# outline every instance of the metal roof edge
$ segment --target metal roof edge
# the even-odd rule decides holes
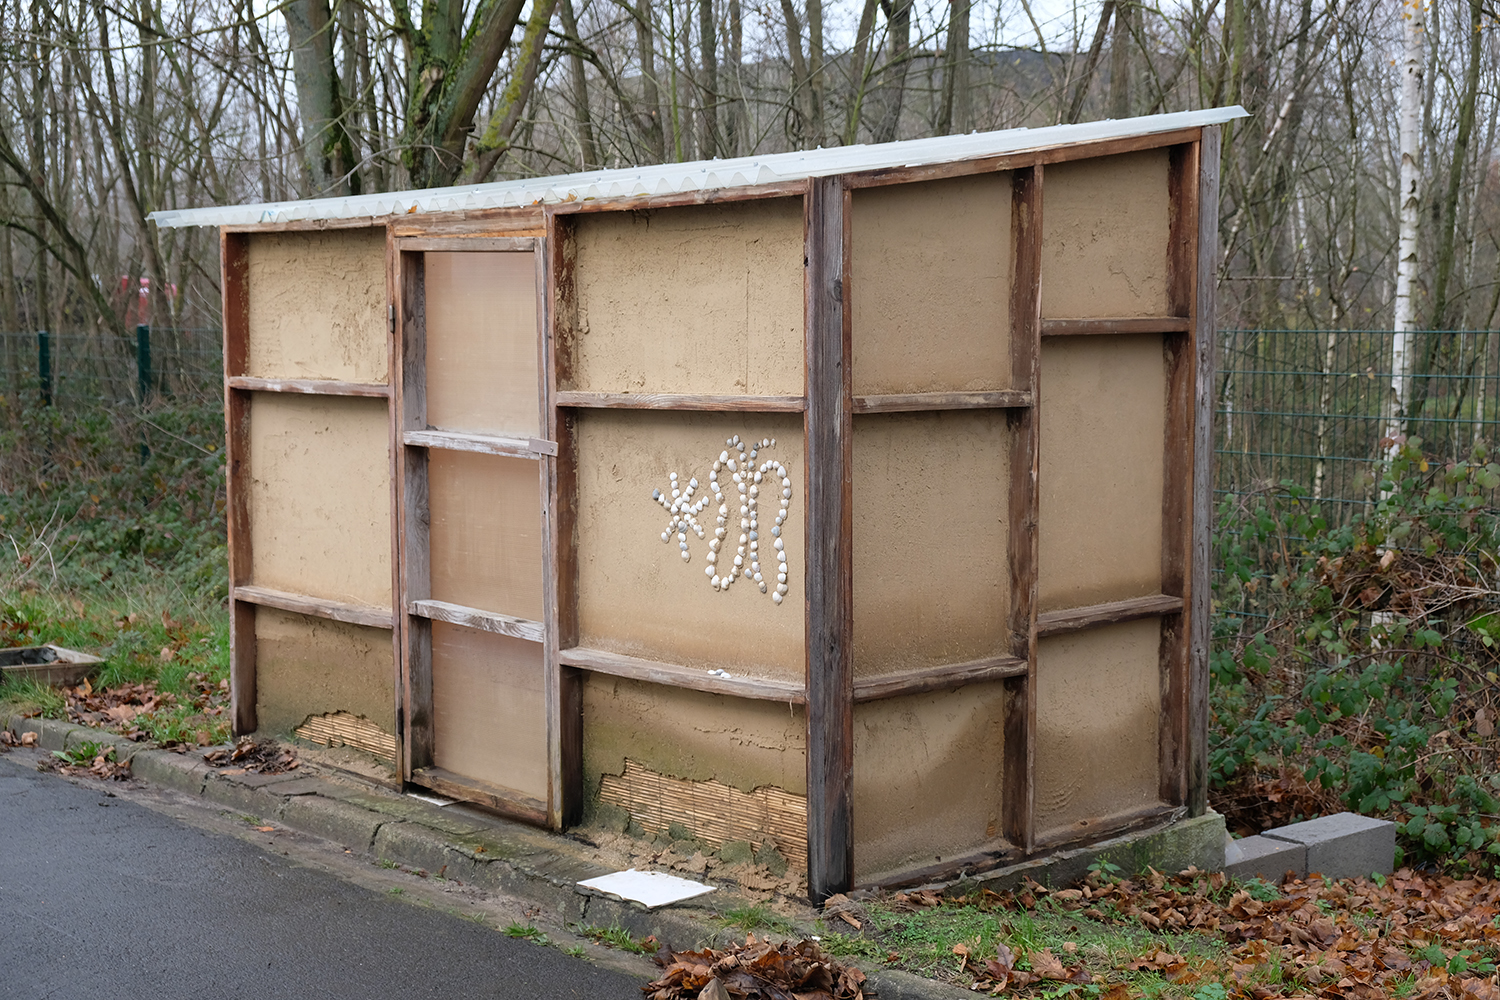
[[[299,221],[369,218],[373,224],[378,219],[409,214],[515,207],[565,201],[669,194],[710,189],[727,189],[871,170],[939,164],[1031,150],[1141,136],[1229,122],[1250,115],[1239,105],[1115,120],[1025,128],[711,160],[642,166],[442,188],[269,203],[159,210],[147,216],[161,228],[268,224]]]

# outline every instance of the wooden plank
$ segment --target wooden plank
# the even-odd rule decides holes
[[[1195,369],[1193,393],[1194,445],[1187,606],[1189,643],[1187,695],[1186,801],[1190,816],[1202,815],[1207,809],[1207,764],[1209,719],[1209,679],[1211,530],[1213,513],[1214,371],[1216,347],[1216,296],[1219,216],[1220,126],[1204,127],[1199,147],[1197,181],[1197,238],[1193,309],[1193,348]]]
[[[1025,390],[1003,390],[970,392],[934,392],[853,396],[853,412],[857,414],[972,409],[1028,408],[1034,402],[1031,393]]]
[[[1027,661],[1013,656],[998,656],[978,660],[855,680],[853,691],[854,702],[859,703],[936,691],[950,691],[969,684],[993,681],[1025,675],[1028,669]]]
[[[665,410],[740,411],[749,412],[803,412],[806,408],[806,399],[800,396],[778,396],[596,392],[594,391],[557,391],[555,398],[556,406],[576,408],[611,408]]]
[[[806,694],[801,685],[788,681],[740,676],[726,676],[711,674],[706,670],[584,647],[575,647],[559,650],[559,662],[570,667],[664,686],[688,689],[746,699],[794,704],[806,704]]]
[[[542,256],[546,265],[548,377],[549,390],[544,431],[557,445],[556,459],[550,463],[550,508],[551,514],[550,577],[553,590],[547,623],[550,654],[556,667],[557,754],[556,775],[563,827],[581,822],[586,794],[583,775],[583,671],[563,664],[560,651],[578,644],[576,535],[577,513],[575,414],[556,405],[559,386],[571,378],[572,357],[569,347],[574,337],[576,320],[574,275],[575,249],[571,224],[550,210],[546,214],[547,239]]]
[[[1026,860],[1024,854],[1018,847],[1003,850],[975,852],[917,868],[905,869],[897,873],[883,876],[856,886],[861,890],[876,891],[880,890],[895,891],[951,882],[992,871]]]
[[[308,219],[279,222],[263,222],[220,226],[222,233],[235,234],[297,232],[370,228],[384,224],[384,219],[379,217],[362,216],[346,219]]]
[[[540,643],[546,641],[543,623],[436,600],[426,599],[412,601],[407,608],[407,613],[429,619]]]
[[[1187,574],[1190,557],[1192,479],[1194,446],[1192,400],[1194,372],[1191,320],[1185,320],[1184,332],[1165,337],[1166,394],[1163,467],[1161,585],[1163,594],[1185,598],[1189,597]],[[1186,754],[1188,739],[1188,648],[1185,616],[1177,613],[1163,617],[1160,642],[1161,704],[1159,728],[1159,798],[1174,805],[1183,805],[1187,793]],[[1184,144],[1170,149],[1168,178],[1169,230],[1166,277],[1169,312],[1188,317],[1192,308],[1196,238],[1197,144]]]
[[[852,372],[850,280],[850,192],[837,177],[812,179],[805,202],[806,383],[808,400],[805,423],[807,577],[805,586],[807,650],[808,888],[814,904],[853,886],[852,780],[853,765],[852,562]]]
[[[424,257],[418,253],[399,253],[397,328],[400,361],[396,368],[396,420],[401,432],[426,427],[425,368],[425,290]],[[403,445],[399,449],[399,474],[400,589],[397,594],[397,606],[405,611],[413,602],[430,599],[429,503],[426,450]],[[408,781],[415,770],[431,765],[433,758],[433,735],[431,627],[429,619],[403,612],[403,691],[405,719],[403,754]]]
[[[1127,813],[1081,823],[1061,830],[1052,831],[1037,840],[1037,852],[1056,852],[1087,844],[1095,844],[1102,840],[1173,823],[1185,816],[1187,811],[1182,807],[1165,804],[1154,804]]]
[[[709,189],[663,195],[634,195],[616,198],[581,199],[548,205],[546,210],[557,215],[613,211],[647,211],[655,209],[728,203],[776,197],[801,197],[806,193],[810,182],[802,180],[769,184]]]
[[[249,296],[248,285],[248,238],[221,230],[221,284],[225,371],[226,469],[226,508],[229,587],[250,581],[252,570],[251,534],[249,516],[249,441],[250,395],[231,386],[230,379],[245,370],[248,359]],[[257,730],[256,652],[253,605],[230,600],[230,642],[231,732],[238,737]]]
[[[401,433],[401,442],[408,446],[470,452],[529,459],[534,459],[557,454],[557,442],[535,438],[522,439],[428,430],[406,430]]]
[[[396,242],[398,250],[408,252],[484,252],[507,251],[535,251],[538,240],[527,236],[486,236],[468,235],[437,237],[428,235],[417,237],[397,237]]]
[[[540,209],[529,206],[524,209],[506,209],[424,214],[414,220],[398,219],[388,223],[390,234],[396,238],[414,237],[541,237],[546,233],[540,224],[542,213]]]
[[[399,306],[401,298],[401,256],[395,245],[393,234],[386,228],[386,272],[388,320],[386,335],[387,359],[386,372],[391,384],[391,393],[387,399],[390,524],[391,543],[392,657],[395,731],[393,757],[395,784],[400,786],[407,772],[406,759],[405,656],[406,615],[402,613],[401,512],[401,466],[403,455],[398,387],[401,365]]]
[[[413,770],[409,780],[413,783],[444,795],[471,803],[501,815],[543,828],[549,824],[547,804],[513,789],[477,779],[464,776],[433,766],[427,766]]]
[[[1196,140],[1199,131],[1197,127],[1168,132],[1082,142],[1063,142],[1056,145],[947,163],[882,168],[843,175],[846,185],[854,189],[945,179],[1001,171],[1026,169],[1034,165],[1042,165],[1158,148]]]
[[[1088,606],[1042,613],[1037,616],[1038,638],[1044,638],[1151,617],[1176,615],[1184,607],[1182,598],[1172,595],[1159,594]]]
[[[1047,337],[1058,336],[1077,336],[1178,333],[1187,332],[1192,321],[1184,316],[1151,317],[1078,319],[1059,318],[1042,320],[1042,335]]]
[[[1011,605],[1009,612],[1010,654],[1028,664],[1026,674],[1009,680],[1005,721],[1005,760],[1002,787],[1002,829],[1008,841],[1029,852],[1035,842],[1035,716],[1036,706],[1039,468],[1039,419],[1036,407],[1008,411],[1011,440],[1008,498],[1009,562]],[[1043,166],[1037,165],[1013,173],[1011,302],[1012,384],[1029,392],[1034,400],[1039,400],[1040,296],[1042,238]]]
[[[358,383],[329,380],[295,379],[272,379],[238,375],[227,378],[227,383],[231,388],[254,391],[385,398],[391,396],[391,386],[383,384]]]
[[[276,608],[284,611],[359,625],[388,629],[393,627],[391,610],[380,606],[330,600],[252,585],[237,585],[232,588],[232,595],[235,601]]]

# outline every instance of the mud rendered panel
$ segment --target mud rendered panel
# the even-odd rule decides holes
[[[706,669],[723,668],[732,673],[801,681],[805,671],[803,504],[804,488],[802,423],[799,415],[594,410],[580,413],[577,423],[577,550],[579,645]],[[669,473],[676,472],[684,485],[697,477],[700,495],[707,495],[710,468],[735,433],[747,440],[775,439],[775,445],[759,452],[756,465],[773,459],[783,464],[791,478],[793,495],[782,536],[789,568],[789,593],[779,606],[751,580],[740,578],[725,592],[715,591],[705,570],[719,505],[712,504],[698,516],[707,536],[701,540],[689,532],[689,561],[683,561],[676,536],[663,543],[670,516],[651,496],[654,488],[670,495]],[[758,528],[768,558],[762,568],[775,564],[770,531],[781,499],[779,485],[761,501]],[[730,516],[725,562],[733,558],[742,529],[736,494],[724,493]],[[726,490],[735,490],[726,470],[719,481]],[[774,593],[775,575],[765,578]]]
[[[854,417],[854,671],[858,678],[1008,654],[1007,496],[1009,437],[1003,412],[983,410],[865,415]]]
[[[1010,389],[1009,304],[1011,173],[1005,173],[856,190],[852,197],[853,392],[859,394]]]
[[[795,795],[806,795],[806,717],[800,706],[740,699],[594,674],[586,677],[583,696],[584,769],[588,796],[595,797],[602,774],[623,774],[627,758],[654,772],[692,781],[716,780],[747,793],[768,785]]]
[[[395,702],[391,631],[257,607],[255,611],[257,720],[262,732],[287,734],[311,717],[341,711],[365,718],[387,733],[395,734]]]
[[[1159,316],[1168,315],[1167,261],[1169,245],[1168,150],[1160,149],[1046,166],[1044,190],[1041,284],[1043,318],[1087,318]]]
[[[388,414],[385,400],[257,392],[251,400],[249,445],[252,582],[259,586],[333,600],[389,607],[391,603],[389,445]]]
[[[997,841],[999,835],[1004,747],[1004,685],[990,682],[952,691],[890,699],[855,705],[853,800],[855,881],[898,869],[935,864],[935,859],[971,853]]]
[[[1162,337],[1155,335],[1047,338],[1041,349],[1039,561],[1039,611],[1048,611],[1159,593],[1161,588],[1162,512],[1165,437],[1166,373]]]
[[[432,623],[432,665],[434,764],[455,773],[504,786],[539,800],[547,800],[547,753],[542,644],[439,622]]]
[[[577,216],[576,265],[577,329],[566,346],[572,352],[572,382],[559,388],[607,392],[801,395],[804,390],[803,208],[800,199],[776,199],[638,212],[587,213]]]
[[[248,235],[248,361],[245,375],[276,379],[323,379],[368,383],[388,382],[386,254],[385,227],[361,229],[255,234]]]
[[[543,569],[540,464],[531,460],[431,448],[428,461],[431,586],[432,599],[536,621],[543,619],[542,580]]]
[[[1153,618],[1040,640],[1037,671],[1036,808],[1038,836],[1076,826],[1081,832],[1101,818],[1147,807],[1158,801],[1160,682],[1160,620]]]

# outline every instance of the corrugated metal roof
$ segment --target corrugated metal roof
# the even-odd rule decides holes
[[[1249,115],[1242,107],[1232,107],[1030,129],[1024,128],[867,145],[859,145],[736,158],[626,168],[435,189],[247,205],[156,211],[148,217],[162,227],[241,225],[323,219],[375,218],[407,214],[513,207],[560,201],[654,195],[767,184],[876,169],[937,164],[1067,145],[1152,134],[1222,123]]]

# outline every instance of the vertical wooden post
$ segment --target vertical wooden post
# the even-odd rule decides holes
[[[1166,389],[1164,439],[1161,580],[1162,594],[1184,598],[1184,611],[1162,616],[1159,660],[1161,673],[1158,796],[1171,806],[1184,804],[1187,794],[1187,771],[1189,676],[1188,624],[1191,620],[1192,562],[1194,440],[1193,389],[1195,376],[1194,349],[1197,339],[1191,323],[1187,332],[1163,334]],[[1167,257],[1168,308],[1170,316],[1191,318],[1196,282],[1198,144],[1188,143],[1171,147],[1169,154],[1169,239]]]
[[[412,601],[430,598],[429,506],[427,449],[399,445],[400,496],[398,622],[403,638],[403,688],[406,716],[403,737],[404,766],[403,779],[409,779],[413,771],[432,765],[433,741],[431,652],[431,623],[425,617],[409,614]],[[426,428],[425,323],[425,281],[424,258],[420,252],[398,253],[397,308],[396,432]]]
[[[1037,649],[1036,616],[1038,569],[1039,451],[1039,379],[1043,168],[1040,164],[1013,172],[1010,293],[1011,388],[1027,390],[1033,395],[1031,407],[1006,411],[1011,440],[1008,502],[1010,593],[1009,635],[1011,655],[1027,660],[1027,674],[1008,680],[1004,732],[1004,756],[1002,826],[1007,840],[1029,852],[1035,845],[1034,786]]]
[[[815,904],[851,886],[853,875],[852,796],[853,741],[852,600],[852,442],[851,311],[848,306],[850,261],[850,194],[837,177],[811,179],[805,201],[806,410],[805,449],[807,567],[806,574],[808,887]]]
[[[402,504],[401,471],[404,450],[401,413],[402,339],[403,325],[400,321],[402,294],[402,261],[392,226],[386,225],[387,332],[386,342],[387,376],[392,391],[386,401],[389,439],[389,496],[391,516],[391,590],[394,711],[396,743],[395,775],[397,785],[403,784],[409,774],[407,746],[408,713],[406,695],[405,653],[406,615],[403,600]]]
[[[1209,678],[1211,533],[1213,512],[1214,376],[1216,356],[1216,294],[1218,245],[1220,150],[1220,126],[1205,126],[1199,146],[1197,181],[1197,263],[1193,318],[1196,377],[1193,397],[1194,429],[1191,564],[1191,594],[1189,608],[1187,799],[1190,815],[1202,815],[1207,809],[1207,751],[1209,716]]]
[[[255,605],[236,599],[235,588],[253,581],[249,506],[250,465],[249,444],[251,405],[250,392],[229,388],[229,378],[246,372],[248,359],[248,239],[245,235],[221,233],[221,280],[226,421],[226,481],[231,663],[230,667],[231,729],[235,736],[253,733],[257,728]]]

